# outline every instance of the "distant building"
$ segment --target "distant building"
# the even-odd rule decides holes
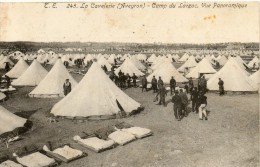
[[[245,46],[241,44],[230,44],[225,48],[228,50],[244,50],[245,48]]]

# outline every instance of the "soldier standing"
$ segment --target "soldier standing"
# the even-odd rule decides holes
[[[171,94],[172,96],[172,91],[174,91],[175,93],[176,81],[173,76],[170,81],[170,88]]]
[[[69,79],[66,79],[64,84],[63,85],[64,94],[65,96],[68,95],[71,91],[71,82],[70,84]]]
[[[157,91],[157,80],[154,75],[151,82],[152,85],[153,93],[156,93]]]

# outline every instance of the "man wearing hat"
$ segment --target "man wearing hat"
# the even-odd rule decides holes
[[[157,98],[159,94],[160,98],[158,105],[162,105],[163,104],[166,108],[165,98],[167,94],[167,92],[165,87],[162,83],[162,85],[158,92],[156,96],[156,98]]]
[[[154,75],[151,82],[152,85],[153,93],[156,93],[157,91],[157,80]]]
[[[172,92],[175,91],[176,83],[176,81],[172,75],[170,82],[170,88],[171,94],[172,96]]]
[[[160,76],[159,77],[158,84],[158,88],[161,89],[164,83]]]
[[[224,95],[225,91],[224,90],[224,82],[220,77],[219,79],[219,83],[218,81],[219,89],[219,94],[220,96]]]
[[[175,118],[179,121],[181,120],[181,114],[182,100],[180,96],[179,97],[179,93],[177,89],[175,92],[175,94],[172,98],[172,103],[174,103],[174,106],[173,106]]]
[[[64,94],[65,96],[71,92],[71,82],[70,84],[69,79],[66,79],[64,84],[63,85]]]

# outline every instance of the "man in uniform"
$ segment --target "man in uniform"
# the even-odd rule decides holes
[[[189,92],[186,93],[191,93],[191,91],[192,91],[194,86],[193,81],[191,76],[188,83],[189,85]]]
[[[158,92],[156,96],[156,98],[157,98],[159,94],[160,98],[158,105],[162,105],[163,104],[166,108],[165,97],[167,94],[167,93],[166,89],[164,85],[162,85]]]
[[[219,89],[219,94],[220,96],[224,95],[225,91],[224,93],[224,82],[220,77],[219,79],[219,83],[218,81]]]
[[[142,79],[142,93],[144,89],[147,91],[147,80],[145,75]]]
[[[180,89],[180,93],[179,96],[180,96],[182,101],[182,105],[181,109],[182,113],[183,116],[187,117],[188,113],[187,113],[188,99],[187,94],[183,92],[183,89]]]
[[[199,119],[202,120],[203,120],[203,114],[204,116],[206,121],[207,119],[208,121],[206,109],[207,103],[207,97],[202,93],[200,93],[198,101],[200,102],[198,102],[199,104]]]
[[[136,89],[136,81],[137,77],[134,72],[132,77],[133,81],[133,85]]]
[[[174,91],[175,93],[176,81],[172,75],[170,82],[170,88],[171,94],[172,96],[172,91]]]
[[[69,79],[66,79],[64,84],[63,85],[64,94],[65,96],[71,92],[71,82],[70,84]]]
[[[158,88],[161,89],[164,83],[160,76],[159,77],[158,84]]]
[[[200,78],[200,84],[199,82],[201,90],[200,90],[204,95],[206,93],[207,89],[207,82],[205,78],[205,76],[202,76],[201,80]]]
[[[173,106],[175,118],[179,121],[181,120],[181,109],[182,101],[180,96],[179,95],[178,89],[177,91],[176,89],[175,94],[172,98],[172,103],[174,103],[174,106]]]
[[[157,80],[154,75],[151,82],[152,85],[153,93],[157,92]]]
[[[198,112],[198,92],[197,87],[194,87],[191,93],[192,108],[192,112],[195,112],[195,110],[197,114]]]

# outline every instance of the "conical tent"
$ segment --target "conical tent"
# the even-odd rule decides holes
[[[258,68],[259,67],[259,63],[260,61],[256,55],[248,64],[249,69],[250,68],[254,68],[252,67]]]
[[[258,71],[254,73],[250,76],[249,77],[254,83],[259,84],[260,82],[260,70],[258,70]]]
[[[217,59],[217,60],[221,66],[225,65],[226,61],[227,63],[227,59],[224,55],[220,57]]]
[[[24,127],[24,126],[27,121],[27,120],[16,115],[12,113],[6,109],[4,107],[0,106],[0,116],[1,114],[0,121],[0,136],[4,134],[5,133],[10,132],[16,129],[17,128]]]
[[[210,78],[207,85],[209,90],[218,90],[219,88],[218,83],[220,77],[224,82],[224,86],[225,90],[230,91],[256,91],[256,86],[254,82],[247,76],[245,72],[243,72],[244,70],[238,63],[235,59],[235,58],[230,57],[228,61],[223,68]]]
[[[77,83],[74,79],[69,73],[65,67],[60,59],[58,59],[55,64],[46,76],[33,91],[29,93],[30,98],[31,97],[44,98],[60,97],[64,97],[63,86],[64,83],[66,79],[69,79],[72,89],[77,85]]]
[[[35,86],[39,84],[42,79],[46,76],[48,72],[43,68],[39,62],[35,59],[26,71],[17,79],[12,82],[12,85],[17,86]]]
[[[164,58],[160,58],[159,60],[154,63],[153,64],[151,67],[152,70],[154,71],[162,67],[160,66],[163,65],[166,63],[172,63],[172,60],[165,57]]]
[[[156,58],[157,58],[155,54],[153,54],[146,60],[149,62],[154,62]]]
[[[126,113],[130,113],[133,111],[138,109],[141,105],[137,102],[127,95],[113,83],[96,62],[94,62],[91,66],[87,74],[83,78],[80,83],[76,86],[74,90],[59,102],[52,107],[51,113],[57,116],[80,117],[86,117],[106,115],[113,115],[118,113],[123,109]]]
[[[0,61],[0,69],[4,69],[7,62],[12,66],[15,64],[6,56]]]
[[[186,76],[188,78],[199,78],[200,74],[211,74],[216,73],[216,71],[208,61],[206,58],[202,59],[197,65],[197,66],[192,69],[191,70]]]
[[[180,58],[178,54],[176,54],[172,56],[176,62],[177,61],[180,59]]]
[[[179,72],[184,72],[187,67],[189,69],[194,67],[198,64],[197,63],[194,56],[190,56],[186,62],[180,67],[178,69]]]
[[[29,67],[27,63],[25,62],[23,58],[20,58],[20,59],[14,67],[8,72],[5,74],[11,78],[17,78],[21,76],[28,68]]]
[[[108,61],[110,64],[114,64],[114,59],[116,59],[116,56],[113,54],[109,56]]]
[[[184,62],[188,60],[189,56],[186,52],[178,61],[180,62]]]
[[[54,55],[54,57],[50,59],[50,61],[46,64],[54,65],[59,58],[58,55]]]
[[[100,66],[104,66],[105,65],[108,71],[111,71],[112,66],[111,66],[107,60],[103,57],[101,57],[97,62]]]
[[[136,55],[134,55],[129,59],[131,59],[133,63],[139,70],[144,71],[145,70],[145,66],[137,59]]]
[[[170,80],[172,76],[175,78],[176,82],[187,82],[188,80],[178,72],[175,68],[172,63],[168,62],[167,62],[160,66],[160,67],[147,77],[147,81],[150,82],[151,82],[151,81],[154,75],[158,80],[159,76],[161,76],[161,77],[164,82],[164,83],[169,84]]]
[[[235,57],[239,65],[245,69],[249,68],[247,65],[240,56],[237,56]]]
[[[115,74],[117,74],[117,76],[120,70],[125,74],[127,74],[127,73],[131,76],[132,76],[134,72],[136,76],[142,76],[145,74],[141,72],[132,62],[128,57],[121,66],[115,70]]]

